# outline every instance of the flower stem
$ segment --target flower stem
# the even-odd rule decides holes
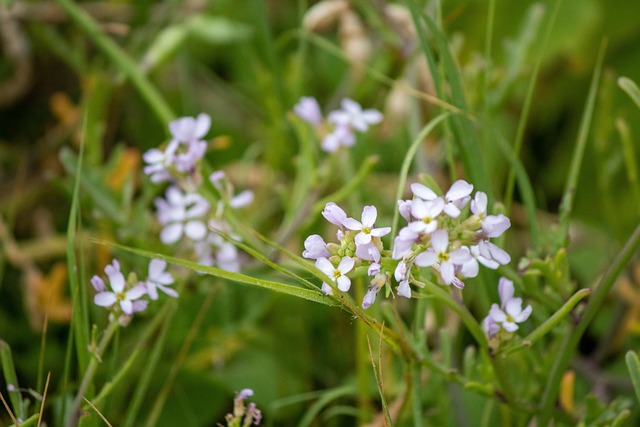
[[[70,414],[71,414],[67,424],[68,427],[73,427],[77,425],[80,417],[80,406],[85,393],[90,385],[98,366],[101,361],[101,357],[119,327],[118,319],[114,317],[107,327],[101,340],[94,352],[83,378],[73,403]]]

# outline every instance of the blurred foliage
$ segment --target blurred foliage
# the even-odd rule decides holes
[[[66,256],[66,231],[80,140],[85,139],[85,166],[81,174],[81,232],[90,237],[163,252],[160,241],[148,239],[157,229],[150,208],[160,190],[147,184],[141,172],[141,153],[167,140],[167,124],[159,120],[117,66],[52,2],[15,1],[2,3],[0,77],[0,339],[10,344],[19,383],[41,391],[46,373],[51,372],[51,412],[74,393],[61,366],[67,352],[69,295],[59,285],[66,280],[58,265]],[[381,15],[385,1],[352,0],[373,49],[365,70],[354,70],[341,48],[341,37],[333,25],[314,35],[300,26],[311,1],[247,0],[130,2],[109,0],[100,2],[78,2],[101,24],[101,28],[134,59],[180,116],[208,112],[213,119],[208,160],[215,169],[224,168],[238,187],[256,191],[255,207],[245,208],[243,221],[268,236],[283,221],[298,158],[296,138],[286,115],[301,96],[314,95],[328,111],[346,95],[383,111],[389,119],[378,133],[361,138],[343,169],[356,169],[367,155],[376,154],[382,159],[355,198],[378,205],[381,223],[389,223],[395,208],[395,175],[420,124],[439,114],[436,106],[402,94],[392,105],[393,81],[432,84],[415,62],[417,42],[408,43]],[[544,233],[554,227],[599,45],[606,40],[604,70],[572,216],[571,243],[564,266],[544,243],[536,255],[550,255],[540,269],[567,268],[579,286],[566,284],[565,295],[593,284],[640,220],[638,177],[632,168],[640,162],[640,110],[617,83],[621,75],[640,83],[640,5],[621,0],[563,0],[545,47],[543,41],[556,1],[524,2],[497,0],[490,60],[484,57],[488,1],[454,0],[426,3],[450,40],[472,111],[481,112],[475,129],[487,138],[513,141],[535,60],[542,59],[520,157],[533,184]],[[216,425],[232,407],[232,393],[250,385],[269,425],[295,425],[320,397],[310,391],[335,391],[334,412],[326,411],[311,425],[353,425],[353,418],[341,413],[341,405],[356,405],[354,386],[354,320],[331,308],[209,277],[188,281],[150,389],[159,391],[209,291],[213,299],[172,387],[157,425]],[[564,386],[565,406],[570,393],[587,407],[573,409],[586,425],[607,425],[631,404],[614,396],[632,391],[622,359],[627,349],[639,348],[638,263],[623,276],[629,286],[618,286],[582,341],[574,364],[575,382]],[[433,425],[473,425],[487,399],[434,376],[424,396]],[[140,272],[146,269],[146,260],[87,241],[83,249],[87,277],[101,270],[113,255]],[[116,349],[105,362],[104,380],[137,345],[146,321],[157,309],[152,308],[119,334]],[[517,191],[507,241],[513,259],[532,255],[521,197]],[[428,172],[445,183],[445,148],[430,138],[411,173]],[[501,201],[509,165],[496,146],[484,145],[492,194]],[[133,374],[125,379],[104,407],[113,425],[120,425],[138,378]],[[450,353],[441,352],[444,365],[460,366],[469,335],[452,331],[448,337],[434,329],[427,340],[435,345],[451,341]],[[383,351],[384,387],[391,397],[402,394],[404,372],[398,362]],[[305,235],[323,231],[318,211],[283,244],[299,253]],[[514,371],[525,377],[532,354],[515,357]],[[497,104],[482,106],[483,74],[488,68],[487,87]],[[549,306],[533,312],[541,320],[560,305],[550,297]],[[150,392],[138,419],[147,420],[155,395]],[[532,269],[523,286],[535,294],[538,277]],[[251,274],[268,279],[276,275],[250,263]],[[414,314],[404,301],[397,301],[399,314],[409,319]],[[479,319],[489,301],[479,301],[471,309]],[[499,411],[497,405],[484,425],[496,425]],[[497,275],[490,271],[477,281],[495,283]],[[40,346],[45,320],[41,310],[48,310],[44,348]],[[101,311],[92,307],[92,319],[104,323]],[[143,369],[145,355],[135,362],[133,373]],[[484,377],[467,365],[469,379]],[[327,188],[333,191],[344,182],[337,178]],[[640,416],[635,400],[630,423]],[[585,395],[596,392],[606,404]],[[17,72],[23,73],[24,83],[14,81]],[[358,204],[352,200],[348,212],[356,212]],[[447,314],[435,311],[442,324]],[[18,44],[15,55],[7,44]],[[0,424],[10,422],[3,412]]]

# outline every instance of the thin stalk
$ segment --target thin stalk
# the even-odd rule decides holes
[[[77,425],[80,417],[80,408],[83,398],[91,383],[96,372],[98,366],[101,362],[101,358],[106,348],[110,342],[119,326],[118,319],[114,318],[107,327],[90,361],[79,388],[71,408],[71,415],[67,425],[69,427],[73,427]]]
[[[414,427],[422,427],[424,415],[422,409],[422,395],[421,391],[422,389],[421,372],[422,366],[418,363],[412,363],[409,368],[411,372],[411,391],[412,403],[413,423]]]
[[[358,424],[363,425],[368,422],[369,412],[369,368],[371,363],[369,359],[368,342],[367,332],[368,328],[364,322],[357,322],[356,325],[355,353],[356,357],[356,384],[358,399]],[[356,302],[361,301],[364,296],[365,283],[361,276],[354,280]]]

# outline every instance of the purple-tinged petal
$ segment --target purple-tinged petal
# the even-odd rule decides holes
[[[365,310],[369,308],[375,301],[377,294],[378,290],[376,286],[374,286],[369,288],[363,299],[362,304],[362,308]]]
[[[438,257],[436,253],[432,251],[425,251],[416,256],[415,260],[415,264],[421,267],[430,267],[438,263]]]
[[[377,209],[373,206],[366,206],[363,208],[362,217],[362,226],[372,228],[374,225],[377,218]]]
[[[126,300],[120,300],[120,306],[124,314],[131,315],[133,314],[133,304],[131,300],[124,299]]]
[[[201,221],[197,221],[193,220],[195,221],[190,221],[185,224],[184,231],[186,236],[193,240],[200,240],[204,238],[207,233],[207,229],[205,223]]]
[[[458,180],[453,183],[449,190],[446,194],[445,198],[449,201],[453,201],[457,200],[462,199],[470,195],[473,190],[473,185],[463,180]]]
[[[402,296],[406,298],[411,298],[411,289],[407,280],[399,282],[397,289],[398,295]]]
[[[446,261],[440,263],[440,274],[445,284],[450,285],[452,282],[455,276],[455,272],[454,265],[450,262]]]
[[[105,292],[107,288],[102,278],[96,275],[94,275],[91,279],[90,281],[92,285],[97,292]]]
[[[183,224],[179,223],[173,223],[168,225],[161,231],[160,236],[160,240],[165,244],[172,244],[176,242],[181,238],[183,231]]]
[[[461,212],[459,208],[452,203],[447,203],[444,207],[444,213],[448,216],[452,218],[457,218],[460,214]]]
[[[333,293],[333,289],[326,283],[323,283],[322,286],[322,293],[323,291],[326,295],[330,295]]]
[[[357,231],[362,229],[363,228],[363,224],[362,224],[358,221],[352,218],[346,218],[343,220],[343,224],[347,229]]]
[[[457,265],[461,265],[473,258],[472,257],[467,247],[462,247],[449,253],[449,261],[453,264]]]
[[[337,268],[343,275],[347,273],[353,269],[355,262],[354,258],[353,258],[346,256],[341,259],[341,260]]]
[[[494,303],[491,307],[490,310],[489,315],[493,318],[495,322],[500,323],[505,322],[507,319],[507,315],[502,311],[498,305]]]
[[[131,300],[135,300],[140,298],[141,297],[146,294],[146,287],[142,285],[137,285],[126,291],[125,295],[127,299]]]
[[[326,258],[318,258],[316,261],[315,266],[326,275],[330,277],[328,278],[333,278],[333,273],[334,275],[335,268],[331,262]]]
[[[436,200],[438,197],[434,191],[422,184],[418,183],[414,183],[410,185],[412,191],[415,196],[426,201]]]
[[[485,192],[477,191],[474,198],[471,202],[470,208],[472,213],[477,216],[483,216],[486,214],[487,202],[487,196]]]
[[[501,302],[501,306],[505,306],[513,297],[514,293],[514,289],[513,282],[507,278],[501,277],[498,284],[498,291]]]
[[[351,283],[350,279],[346,276],[339,276],[337,280],[337,285],[338,289],[344,292],[348,292],[349,288],[350,290]]]
[[[448,248],[449,238],[448,234],[446,230],[436,230],[431,237],[431,244],[436,253],[440,253],[447,252]]]
[[[379,228],[371,229],[370,234],[375,237],[382,237],[390,233],[391,231],[391,227],[383,227]]]
[[[371,234],[362,232],[361,232],[356,235],[354,239],[356,244],[359,245],[366,245],[370,243],[372,239],[372,238]]]

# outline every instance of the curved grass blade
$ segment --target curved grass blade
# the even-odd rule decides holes
[[[625,358],[626,364],[630,374],[631,379],[637,399],[640,403],[640,361],[637,355],[634,351],[630,350],[626,353]]]
[[[18,419],[24,419],[26,416],[26,412],[24,402],[20,391],[18,390],[19,386],[10,347],[5,341],[0,340],[0,360],[2,364],[2,370],[7,388],[11,385],[15,388],[9,391],[9,399],[13,408],[13,412]]]
[[[622,76],[617,80],[618,85],[632,100],[640,109],[640,89],[634,81],[627,77]]]
[[[161,259],[173,264],[187,268],[194,271],[210,275],[224,279],[263,288],[315,302],[331,306],[337,306],[339,305],[335,300],[319,291],[315,291],[277,282],[259,279],[239,273],[231,272],[214,267],[209,267],[190,261],[149,251],[112,243],[108,242],[99,241],[99,243],[113,246],[119,249],[145,257],[150,259],[155,258]]]

